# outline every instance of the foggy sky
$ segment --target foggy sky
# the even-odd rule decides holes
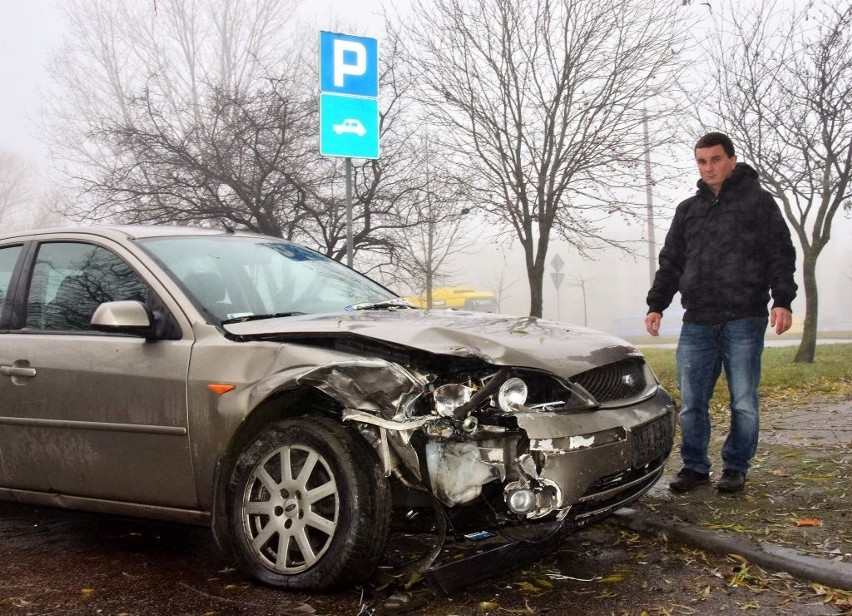
[[[0,30],[0,79],[4,92],[0,99],[0,149],[27,156],[37,166],[45,165],[46,149],[37,139],[35,119],[39,106],[39,86],[48,79],[45,67],[63,35],[63,19],[53,0],[31,0],[27,2],[4,2]],[[647,259],[629,257],[610,249],[596,260],[583,260],[567,245],[554,240],[548,254],[544,285],[544,317],[582,325],[585,319],[589,326],[618,333],[636,320],[635,327],[640,328],[646,309],[644,300],[648,287]],[[832,238],[819,260],[818,275],[820,282],[820,327],[843,321],[852,329],[852,224],[842,212],[836,218]],[[501,309],[509,314],[528,314],[529,296],[522,254],[518,247],[501,249],[493,243],[478,247],[474,253],[456,257],[456,277],[450,282],[488,288],[495,286],[499,269],[506,269],[505,279],[516,281],[506,292]],[[347,25],[354,29],[353,33],[382,39],[381,0],[308,0],[303,7],[304,16],[317,23],[317,29],[335,30]],[[698,174],[693,172],[684,178],[683,189],[675,199],[655,200],[655,206],[670,212],[657,220],[656,244],[658,252],[664,240],[671,211],[677,201],[690,195]],[[644,226],[627,227],[613,222],[612,232],[642,243]],[[565,263],[563,283],[557,292],[551,278],[553,257],[558,254]],[[799,296],[793,305],[795,326],[799,328],[805,311],[800,268],[796,277],[800,288]],[[677,318],[675,312],[680,308],[677,297],[663,322],[664,326]],[[411,0],[397,0],[392,3],[394,10],[404,12]],[[644,186],[638,186],[636,200],[644,201]],[[585,283],[586,310],[584,314],[582,279]]]

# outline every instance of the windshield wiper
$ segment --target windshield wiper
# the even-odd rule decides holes
[[[242,315],[221,321],[223,325],[227,324],[247,322],[248,321],[262,320],[283,317],[301,315],[305,314],[304,312],[294,311],[289,312],[283,312],[271,314],[256,314]]]
[[[403,298],[394,298],[377,302],[369,302],[349,305],[345,307],[345,311],[372,310],[395,309],[412,309],[416,308]]]

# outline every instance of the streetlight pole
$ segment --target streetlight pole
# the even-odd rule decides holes
[[[572,283],[572,286],[577,286],[581,288],[582,297],[583,303],[583,321],[584,327],[588,327],[587,310],[587,303],[586,290],[585,286],[586,280],[581,275],[576,278],[574,283]]]
[[[653,285],[656,269],[656,255],[654,225],[653,208],[653,197],[650,150],[647,111],[643,106],[643,126],[644,148],[646,192],[647,230],[649,274],[649,287]]]

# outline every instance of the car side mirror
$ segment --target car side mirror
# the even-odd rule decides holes
[[[99,305],[93,314],[90,323],[93,329],[105,332],[129,334],[143,337],[147,340],[153,340],[157,338],[156,329],[152,316],[144,304],[138,301],[131,301],[120,301],[106,302]]]

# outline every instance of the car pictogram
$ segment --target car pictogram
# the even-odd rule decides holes
[[[339,135],[346,133],[353,133],[362,138],[367,132],[366,130],[360,121],[356,119],[350,119],[348,118],[343,120],[340,124],[336,124],[332,127],[335,133]]]

